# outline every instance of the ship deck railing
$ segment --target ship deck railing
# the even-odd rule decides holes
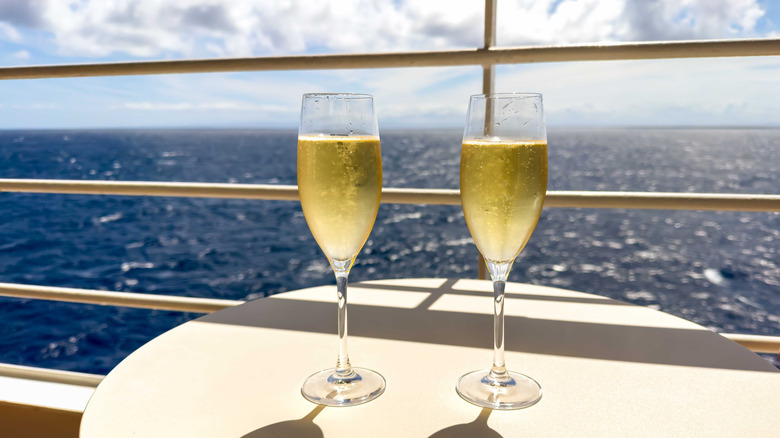
[[[8,67],[0,68],[0,80],[136,75],[263,71],[477,66],[483,71],[482,93],[492,92],[496,65],[549,62],[634,60],[761,56],[780,56],[780,39],[750,39],[640,42],[534,47],[495,47],[496,0],[485,0],[485,46],[474,49],[391,53],[337,54],[217,59],[179,60]],[[0,364],[0,410],[9,421],[4,424],[6,436],[77,436],[81,413],[92,388],[96,387],[105,376],[15,365]],[[297,186],[273,185],[192,183],[187,182],[0,179],[0,192],[101,195],[207,197],[297,201]],[[780,194],[731,194],[580,191],[549,191],[544,208],[601,208],[780,212]],[[35,285],[0,283],[0,296],[92,304],[206,313],[243,303],[243,301],[93,290]],[[382,192],[382,203],[460,205],[458,190],[386,188]],[[720,333],[757,353],[779,353],[780,336]]]

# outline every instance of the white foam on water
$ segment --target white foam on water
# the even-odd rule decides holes
[[[716,285],[722,285],[726,281],[725,279],[718,270],[710,268],[704,270],[704,276],[707,280]]]

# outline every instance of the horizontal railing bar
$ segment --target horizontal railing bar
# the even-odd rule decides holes
[[[199,197],[255,199],[298,201],[297,186],[211,183],[125,181],[0,179],[0,192],[52,193],[71,194]],[[780,212],[780,195],[740,194],[667,193],[659,192],[559,191],[549,191],[546,198],[545,207],[552,208],[618,208],[643,209],[700,210]],[[411,204],[460,205],[459,191],[451,189],[420,189],[386,188],[382,192],[382,203]]]
[[[611,208],[644,209],[731,211],[780,212],[780,195],[738,194],[677,193],[653,192],[596,192],[574,191],[561,191],[559,192],[548,192],[544,207],[586,208]]]
[[[557,46],[497,48],[438,51],[359,54],[336,54],[183,60],[176,60],[6,67],[0,68],[0,79],[26,79],[138,75],[256,71],[351,69],[485,65],[548,62],[659,59],[720,57],[769,56],[780,55],[780,39],[734,39],[728,40],[663,41],[659,42],[635,42]]]
[[[780,336],[755,335],[726,333],[720,333],[720,335],[729,339],[756,353],[772,353],[776,354],[780,353]]]
[[[242,304],[244,301],[174,296],[137,293],[104,291],[83,289],[18,284],[6,283],[0,283],[0,296],[21,298],[36,299],[87,304],[105,305],[186,312],[207,313]]]
[[[0,283],[0,296],[33,299],[39,299],[86,304],[110,305],[128,307],[189,312],[208,313],[243,304],[244,301],[171,296],[121,292],[113,292],[94,290],[5,283]],[[93,383],[96,386],[101,376],[78,373],[71,373],[53,370],[49,373],[33,368],[11,365],[0,364],[0,375],[12,377],[30,378],[89,386]],[[778,353],[780,349],[780,336],[773,336],[721,333],[721,335],[730,339],[757,353]]]
[[[0,192],[52,193],[71,194],[149,196],[202,197],[248,199],[281,200],[294,201],[299,200],[297,186],[285,185],[265,185],[243,184],[175,182],[138,181],[55,180],[25,179],[0,179]]]
[[[105,376],[101,375],[75,372],[52,369],[6,364],[0,363],[0,376],[40,381],[59,383],[81,386],[92,387],[97,387]]]

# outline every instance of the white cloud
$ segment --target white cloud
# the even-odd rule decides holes
[[[522,0],[515,2],[499,2],[498,42],[502,45],[553,44],[585,42],[697,39],[754,36],[756,23],[765,13],[758,0],[533,0]]]
[[[284,54],[320,52],[362,52],[479,47],[482,43],[482,1],[391,0],[179,0],[173,3],[156,0],[39,0],[32,2],[0,2],[0,38],[16,38],[29,46],[14,42],[5,59],[21,59],[33,52],[39,59],[56,47],[62,55],[163,58]],[[119,122],[137,126],[296,126],[301,94],[307,92],[352,91],[374,94],[381,127],[412,127],[459,126],[463,122],[468,96],[480,91],[480,67],[392,69],[298,72],[271,72],[80,79],[34,82],[23,93],[16,83],[0,83],[5,101],[57,101],[73,122],[115,126]],[[550,124],[660,124],[669,122],[727,124],[777,123],[771,120],[780,97],[780,63],[771,58],[741,60],[731,59],[541,64],[500,67],[496,90],[543,91]],[[498,42],[502,45],[551,44],[597,41],[708,38],[754,36],[767,3],[750,0],[498,0]],[[81,107],[98,108],[91,117],[79,113]],[[769,25],[768,35],[778,35]]]
[[[32,103],[28,104],[20,104],[10,105],[9,107],[14,109],[35,110],[56,110],[61,108],[60,104],[48,103]]]
[[[673,39],[718,38],[746,36],[755,36],[755,27],[758,20],[766,13],[757,0],[657,0],[648,2],[638,1],[627,3],[626,16],[631,25],[630,38],[635,39]]]
[[[22,26],[46,31],[52,35],[61,55],[96,56],[119,54],[141,57],[241,56],[311,52],[362,52],[477,47],[482,45],[483,6],[481,1],[420,0],[285,0],[179,0],[175,2],[152,0],[40,0],[33,2],[9,2],[0,4],[0,32],[11,38],[20,38],[16,27]],[[503,0],[498,3],[498,40],[501,45],[567,43],[571,42],[735,37],[754,34],[757,20],[765,14],[758,0]]]
[[[31,55],[28,51],[24,50],[20,50],[11,54],[11,57],[22,60],[26,60],[30,58],[32,56]]]
[[[20,35],[18,31],[12,26],[4,22],[0,21],[0,37],[3,37],[11,41],[16,42],[20,40]]]
[[[270,72],[231,74],[189,75],[173,75],[160,78],[161,84],[150,92],[162,94],[171,102],[191,102],[195,89],[201,102],[213,102],[228,98],[233,102],[239,102],[248,109],[260,104],[274,104],[274,110],[266,113],[273,116],[273,120],[287,127],[296,126],[299,113],[302,93],[311,92],[366,92],[374,96],[381,127],[388,126],[406,126],[411,120],[416,125],[431,122],[437,126],[459,124],[464,117],[468,95],[478,92],[481,82],[479,75],[481,69],[474,67],[453,68],[388,69],[306,72]],[[249,120],[248,126],[256,125],[260,120],[259,116]]]
[[[498,6],[498,31],[497,40],[500,45],[524,45],[598,41],[619,39],[616,35],[624,32],[626,27],[621,21],[625,5],[625,0],[563,0],[556,5],[555,0],[543,0],[539,1],[524,0],[517,2],[501,2]]]
[[[246,111],[269,112],[288,111],[289,109],[280,105],[264,105],[239,102],[233,102],[224,101],[220,102],[210,102],[204,103],[182,102],[175,103],[165,102],[127,102],[123,104],[111,106],[111,109],[121,109],[151,111]]]
[[[102,56],[118,53],[138,57],[242,56],[313,51],[336,51],[340,52],[402,50],[424,46],[430,48],[473,46],[480,39],[481,6],[473,1],[456,8],[444,0],[396,3],[382,0],[343,0],[330,2],[318,0],[279,1],[273,0],[183,0],[175,2],[162,2],[154,0],[40,0],[37,10],[20,7],[3,17],[4,10],[0,9],[0,18],[15,26],[33,27],[52,33],[61,55]],[[32,19],[30,13],[40,14]]]
[[[772,74],[780,69],[780,58],[761,58],[693,59],[565,63],[502,67],[497,76],[500,89],[536,91],[544,93],[547,121],[553,125],[660,125],[698,124],[705,125],[749,125],[776,124],[777,103],[780,99],[780,75]]]

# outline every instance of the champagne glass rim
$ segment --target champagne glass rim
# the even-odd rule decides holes
[[[314,98],[337,99],[371,99],[374,97],[372,95],[363,93],[307,93],[303,94],[303,98]]]
[[[493,92],[495,93],[478,94],[472,95],[471,98],[492,99],[519,98],[541,98],[543,94],[535,92]]]

